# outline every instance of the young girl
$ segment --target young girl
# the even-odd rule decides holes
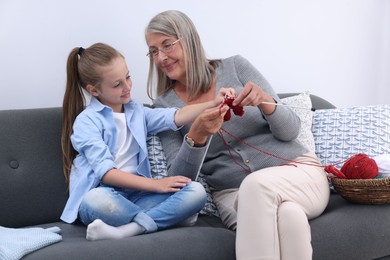
[[[206,200],[206,194],[202,185],[176,173],[172,176],[157,180],[151,178],[146,141],[147,135],[169,130],[178,130],[182,125],[192,122],[205,108],[211,116],[223,117],[228,108],[227,106],[220,107],[224,94],[233,94],[224,88],[214,100],[197,105],[193,105],[182,108],[152,109],[132,101],[130,94],[132,83],[124,57],[115,49],[105,44],[97,43],[86,49],[74,48],[69,55],[67,63],[67,81],[63,104],[63,116],[62,145],[65,177],[69,183],[69,198],[61,217],[66,223],[72,223],[78,218],[83,224],[88,225],[86,237],[88,240],[115,239],[151,232],[170,227],[185,221],[202,209]],[[85,91],[91,95],[90,104],[85,108]]]

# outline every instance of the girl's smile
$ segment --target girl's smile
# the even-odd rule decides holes
[[[127,103],[131,101],[131,95],[132,81],[124,58],[120,57],[114,59],[110,64],[101,68],[102,80],[101,84],[98,86],[89,86],[89,90],[92,95],[99,99],[101,103],[110,107],[116,112],[122,112],[122,106]]]

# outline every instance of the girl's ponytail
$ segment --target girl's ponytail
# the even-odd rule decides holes
[[[67,64],[67,75],[66,88],[63,101],[62,129],[61,140],[62,151],[63,161],[63,169],[66,181],[69,182],[69,177],[73,161],[77,154],[72,145],[70,139],[73,130],[73,124],[78,114],[82,112],[85,106],[85,100],[80,83],[78,69],[79,55],[80,59],[84,49],[80,48],[74,48],[71,52],[68,57]]]

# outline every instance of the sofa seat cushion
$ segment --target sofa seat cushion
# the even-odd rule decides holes
[[[378,205],[368,205],[354,204],[347,201],[337,194],[331,194],[328,206],[323,214],[319,217],[310,221],[312,237],[313,255],[313,260],[346,259],[363,260],[374,259],[386,256],[390,256],[390,248],[389,244],[390,238],[390,223],[389,219],[390,213],[390,204]]]
[[[116,240],[88,241],[85,238],[86,227],[79,225],[72,225],[59,222],[39,226],[45,228],[55,226],[61,227],[63,240],[59,243],[48,246],[26,256],[25,259],[49,259],[56,254],[56,260],[67,259],[127,259],[138,260],[151,259],[188,260],[205,259],[222,260],[235,259],[235,232],[226,229],[217,217],[200,215],[195,226],[169,229],[150,234]],[[380,205],[363,205],[350,203],[337,194],[331,194],[328,206],[323,214],[319,217],[310,221],[313,250],[313,260],[344,259],[364,260],[379,258],[390,255],[390,248],[387,241],[390,241],[390,223],[388,219],[390,212],[390,204]]]
[[[182,260],[189,259],[193,260],[197,259],[201,260],[208,259],[235,259],[235,232],[226,229],[217,217],[200,215],[195,226],[175,228],[159,231],[159,232],[116,240],[111,240],[89,241],[85,239],[86,229],[83,225],[69,224],[60,222],[41,225],[39,227],[45,227],[58,226],[62,230],[61,234],[63,238],[62,242],[45,247],[28,255],[23,259],[51,259],[54,255],[56,260],[67,259],[112,259],[153,260],[157,259],[162,260],[171,260],[178,259]]]

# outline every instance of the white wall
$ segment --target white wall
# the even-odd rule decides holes
[[[65,83],[65,67],[67,56],[72,48],[78,46],[87,47],[96,42],[105,42],[120,50],[126,57],[133,80],[133,97],[142,102],[151,103],[146,94],[146,80],[148,67],[147,48],[144,39],[144,28],[152,16],[161,11],[169,9],[178,9],[188,14],[197,26],[209,58],[219,58],[240,54],[249,59],[271,83],[277,92],[300,92],[306,90],[323,97],[340,107],[386,103],[390,103],[390,0],[384,0],[246,0],[236,1],[226,0],[200,1],[166,0],[131,1],[127,0],[68,0],[64,1],[42,0],[0,0],[0,109],[28,108],[61,106]]]

